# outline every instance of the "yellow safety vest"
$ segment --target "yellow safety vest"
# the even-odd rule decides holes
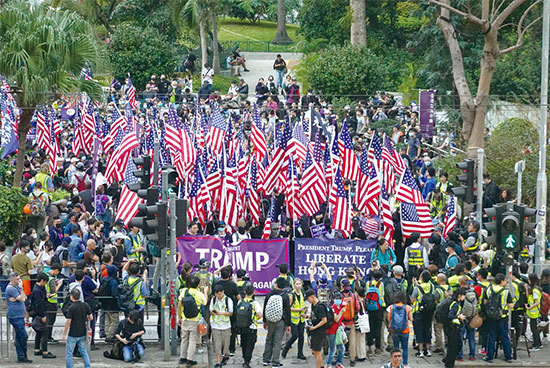
[[[48,276],[48,280],[46,284],[45,285],[46,294],[52,294],[50,286],[50,281],[53,279],[55,279],[48,273],[45,274]],[[48,303],[57,304],[57,293],[53,293],[53,296],[47,298]]]
[[[408,265],[411,266],[420,266],[424,265],[423,250],[425,248],[421,247],[413,249],[410,247],[407,248],[408,256]]]
[[[141,246],[141,241],[138,234],[135,238],[135,239],[129,235],[126,237],[132,242],[132,246],[134,250],[140,248]],[[139,262],[143,261],[142,260],[142,257],[141,252],[135,252],[131,254],[128,254],[128,258],[131,259],[135,259]]]
[[[516,311],[523,311],[525,307],[521,306],[516,306],[516,304],[519,300],[520,296],[520,287],[526,287],[522,285],[517,281],[512,281],[512,283],[514,290],[514,294],[512,295],[514,304],[514,306],[513,310]]]
[[[450,310],[453,306],[455,304],[459,305],[458,306],[458,308],[456,316],[452,321],[453,324],[457,325],[461,325],[461,323],[459,319],[458,320],[458,315],[459,315],[462,308],[461,308],[460,304],[459,304],[455,301],[454,301],[450,304],[449,309]]]
[[[412,313],[416,313],[419,309],[421,301],[423,295],[431,292],[433,293],[433,285],[429,282],[425,283],[422,283],[417,286],[418,290],[418,294],[413,304]],[[420,287],[424,292],[424,294],[419,290]]]
[[[293,303],[291,307],[292,308],[297,309],[301,309],[305,308],[305,299],[302,291],[298,295],[294,292],[292,292],[293,299]],[[303,312],[299,311],[292,311],[291,309],[291,320],[292,324],[296,325],[300,323],[301,322],[305,322],[305,318],[302,316]]]
[[[465,250],[467,251],[465,252],[470,252],[477,251],[479,247],[479,236],[478,238],[476,233],[476,239],[473,245]]]
[[[40,182],[42,185],[42,191],[49,194],[50,193],[51,193],[48,189],[48,184],[47,186],[48,180],[52,178],[48,175],[41,172],[35,175],[35,182]]]
[[[505,287],[501,294],[501,307],[503,311],[501,318],[506,318],[508,315],[508,307],[507,303],[508,291]],[[498,293],[503,287],[499,285],[491,285],[487,290],[487,300],[488,300],[493,292]]]
[[[443,284],[445,285],[438,285],[436,286],[436,290],[439,296],[438,301],[439,302],[443,301],[445,298],[445,293],[449,291],[450,290],[450,286],[447,284]]]
[[[445,200],[444,196],[441,196],[441,198],[439,198],[439,202],[432,194],[432,198],[430,201],[430,215],[433,217],[439,217],[442,213],[443,206],[444,206],[446,201]]]
[[[228,303],[229,305],[229,297],[225,296],[220,300],[216,297],[213,298],[211,302],[216,310],[219,311],[225,312],[229,312]],[[221,323],[226,323],[230,322],[230,316],[223,315],[217,314],[210,314],[211,321]]]
[[[529,305],[533,305],[535,301],[534,295],[536,294],[538,297],[539,304],[538,306],[531,309],[527,309],[526,312],[527,316],[531,319],[539,318],[540,314],[540,304],[542,300],[542,295],[539,289],[538,288],[534,288],[532,294],[527,296],[528,303]]]
[[[134,299],[136,305],[144,306],[145,304],[145,297],[142,295],[141,290],[141,283],[143,281],[140,277],[136,276],[129,276],[127,280],[127,284],[130,285],[135,284],[133,283],[137,281],[135,280],[141,280],[140,282],[137,282],[133,289]]]
[[[489,281],[483,281],[479,282],[479,286],[480,285],[482,289],[481,292],[481,296],[478,301],[478,307],[482,308],[481,307],[482,302],[482,298],[484,294],[490,285]]]
[[[255,302],[253,298],[249,298],[245,297],[242,302],[246,302],[251,304],[252,306],[252,322],[257,328],[259,317],[258,319],[258,315],[257,315],[254,303]]]
[[[450,277],[449,276],[448,282],[450,286],[455,292],[459,285],[459,284],[458,280],[460,276],[454,275]]]

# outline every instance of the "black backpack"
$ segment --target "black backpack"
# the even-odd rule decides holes
[[[121,285],[119,285],[119,307],[123,312],[128,313],[136,308],[136,302],[134,299],[134,290],[135,286],[144,280],[139,278],[132,283],[133,284],[128,284],[128,282],[125,282]]]
[[[503,287],[496,293],[492,287],[490,287],[491,293],[486,304],[485,312],[487,316],[490,320],[500,320],[503,313],[501,301],[501,294],[505,288]]]
[[[189,292],[189,289],[186,289],[185,292],[184,296],[181,301],[182,305],[183,313],[186,318],[194,318],[198,316],[200,312],[195,299]]]
[[[329,306],[325,304],[320,302],[320,304],[321,304],[326,308],[327,322],[325,325],[328,329],[333,324],[335,320],[334,311]]]
[[[253,319],[253,306],[252,302],[248,301],[240,300],[237,306],[235,321],[235,326],[242,330],[247,330],[252,323]]]
[[[435,321],[439,323],[446,324],[448,321],[448,314],[452,303],[452,299],[450,298],[445,298],[442,302],[438,304],[435,311],[434,316]]]
[[[67,318],[68,316],[68,311],[70,307],[73,303],[70,297],[70,292],[65,298],[63,302],[62,308],[62,312],[65,317]]]
[[[434,312],[436,308],[436,298],[434,294],[434,290],[433,285],[430,284],[430,288],[429,292],[424,292],[424,289],[420,286],[418,286],[420,294],[422,295],[419,308],[419,311],[427,315],[433,315]]]
[[[29,317],[33,318],[37,315],[36,310],[36,303],[34,302],[34,298],[32,292],[27,298],[25,301],[25,308],[29,316]]]

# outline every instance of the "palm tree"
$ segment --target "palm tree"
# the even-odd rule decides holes
[[[288,44],[292,43],[292,39],[288,35],[286,27],[286,15],[285,0],[278,0],[277,5],[277,26],[276,35],[273,41],[274,44]]]
[[[207,34],[206,27],[209,13],[206,1],[202,0],[173,0],[171,4],[174,21],[175,24],[184,24],[191,28],[199,27],[199,31],[201,47],[201,68],[208,59],[207,44]]]
[[[21,113],[18,129],[19,147],[13,185],[20,186],[26,147],[26,140],[34,110],[38,105],[51,103],[59,93],[86,92],[93,98],[100,96],[101,88],[96,82],[79,79],[81,69],[87,65],[92,67],[102,60],[103,53],[90,25],[76,13],[48,7],[36,0],[16,0],[8,3],[0,9],[0,73],[7,77],[10,84],[14,84],[14,96]]]

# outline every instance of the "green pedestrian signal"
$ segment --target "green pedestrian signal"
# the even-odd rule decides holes
[[[514,250],[516,246],[517,242],[517,238],[512,234],[509,234],[505,237],[504,241],[504,245],[505,249],[510,250]]]

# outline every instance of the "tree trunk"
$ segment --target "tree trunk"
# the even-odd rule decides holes
[[[201,57],[202,63],[200,67],[199,66],[199,71],[203,69],[204,64],[208,62],[207,38],[207,35],[205,27],[206,22],[206,18],[202,16],[201,15],[199,22],[199,30],[201,46]]]
[[[473,156],[476,152],[470,152],[484,147],[484,139],[485,119],[489,101],[490,87],[496,63],[499,56],[499,51],[497,38],[498,34],[498,30],[490,30],[484,37],[484,46],[483,53],[480,64],[480,74],[475,102],[475,116],[468,139],[468,155]]]
[[[286,28],[286,15],[285,0],[278,0],[277,5],[277,26],[276,35],[272,43],[277,44],[289,44],[293,42],[291,38],[288,35]]]
[[[352,45],[362,46],[366,45],[367,40],[366,35],[366,21],[365,4],[365,0],[350,0],[350,6],[352,13],[351,30],[351,38],[350,40]]]
[[[18,127],[18,142],[19,146],[16,158],[16,169],[14,174],[13,185],[15,187],[21,187],[22,179],[22,173],[25,159],[27,134],[30,128],[30,122],[34,113],[34,109],[29,107],[30,108],[23,108],[21,112],[21,116],[20,121]]]
[[[220,70],[220,58],[219,54],[218,33],[217,16],[215,7],[213,7],[211,11],[212,33],[212,38],[213,60],[213,68],[215,74],[219,74]]]

